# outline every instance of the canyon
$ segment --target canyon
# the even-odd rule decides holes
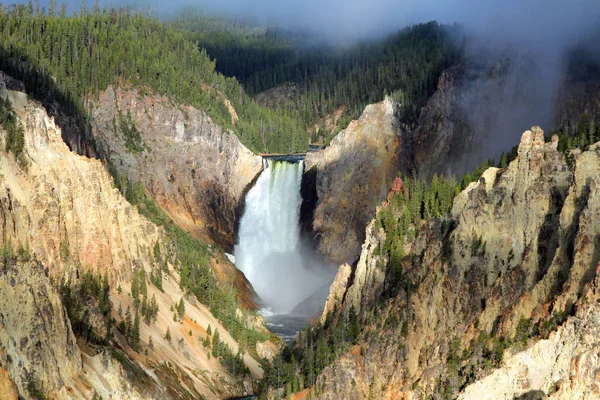
[[[558,137],[546,143],[542,130],[536,127],[523,134],[516,159],[505,169],[491,168],[455,198],[451,214],[446,218],[431,220],[420,227],[414,241],[408,243],[401,267],[402,282],[397,295],[388,296],[391,270],[389,260],[377,254],[377,248],[385,239],[385,232],[372,221],[367,228],[367,237],[351,281],[341,274],[334,285],[338,302],[329,308],[332,314],[323,318],[348,318],[351,309],[356,310],[364,327],[356,345],[322,372],[315,383],[317,398],[421,398],[446,392],[461,398],[512,398],[540,393],[555,398],[596,398],[599,394],[593,372],[596,367],[595,354],[598,344],[593,332],[598,327],[592,322],[597,315],[597,271],[599,264],[597,181],[600,174],[599,143],[576,155],[572,169],[566,164],[564,156],[557,151]],[[513,343],[500,348],[500,360],[494,369],[482,362],[482,352],[491,351],[499,343]],[[549,330],[537,337],[530,333],[533,326]],[[527,337],[522,344],[515,343],[526,325]]]
[[[3,257],[0,282],[2,297],[0,348],[0,362],[22,397],[30,398],[40,391],[55,398],[86,398],[116,396],[122,398],[180,398],[201,397],[216,398],[238,396],[254,392],[252,380],[262,378],[263,366],[241,346],[209,309],[180,287],[180,271],[175,258],[157,259],[157,254],[170,254],[172,248],[164,227],[156,225],[145,217],[121,195],[106,167],[100,161],[72,153],[63,140],[61,130],[40,104],[28,98],[24,92],[4,91],[1,95],[10,97],[23,127],[25,164],[19,162],[12,153],[4,152],[6,136],[1,134],[0,214]],[[139,298],[132,296],[134,275],[153,276],[160,270],[162,288],[148,284],[147,295],[156,299],[157,313],[154,321],[141,321],[140,340],[143,352],[139,353],[131,349],[124,334],[113,327],[109,347],[73,336],[72,323],[65,310],[63,288],[77,291],[89,276],[104,276],[109,285],[110,314],[104,318],[93,298],[83,298],[86,317],[95,336],[109,336],[108,320],[123,321]],[[249,373],[245,380],[239,380],[219,362],[201,342],[210,336],[207,330],[220,333],[221,340],[237,354],[238,348]],[[238,313],[240,323],[267,336],[263,321],[241,308]],[[209,262],[217,270],[225,263],[231,271],[236,269],[221,252],[209,250]],[[186,313],[175,320],[172,309],[183,301]],[[263,348],[272,348],[277,345],[264,343]]]
[[[400,264],[382,250],[389,238],[379,216],[399,197],[411,195],[398,176],[428,178],[466,172],[497,148],[502,120],[516,107],[526,111],[537,82],[531,80],[532,60],[524,56],[516,61],[458,65],[444,71],[415,124],[402,122],[403,105],[389,96],[365,108],[360,118],[347,126],[323,149],[308,152],[300,164],[278,165],[250,152],[233,132],[216,125],[206,112],[127,82],[111,85],[86,101],[92,121],[90,138],[63,130],[42,105],[28,96],[22,83],[0,73],[0,96],[8,98],[23,127],[24,148],[20,158],[6,149],[7,134],[0,127],[0,243],[3,257],[0,271],[0,387],[8,398],[35,398],[40,392],[50,398],[233,398],[262,392],[275,399],[287,390],[264,383],[283,356],[313,345],[309,330],[302,331],[288,349],[268,328],[258,310],[265,305],[279,305],[288,312],[318,289],[314,281],[333,283],[315,296],[322,306],[301,317],[329,341],[337,341],[332,327],[359,323],[354,342],[326,364],[302,394],[324,399],[399,398],[506,398],[544,396],[551,398],[599,398],[598,360],[600,236],[599,211],[600,143],[566,151],[559,149],[559,139],[536,126],[522,134],[513,160],[505,166],[487,168],[477,180],[456,193],[449,215],[433,217],[410,226],[415,236],[404,240]],[[276,246],[289,239],[295,242],[280,253],[297,251],[296,239],[340,270],[298,277],[283,256],[261,271],[243,258],[265,244]],[[598,115],[600,94],[597,84],[565,78],[552,118],[556,127],[577,125],[583,114]],[[248,206],[293,207],[295,212],[272,211],[289,218],[272,231],[262,213],[252,214]],[[210,306],[200,301],[222,295],[235,299],[235,314],[223,317],[216,302]],[[139,316],[141,286],[146,300],[156,299],[157,315],[146,319]],[[221,340],[246,371],[234,371],[215,347]],[[283,266],[291,280],[274,289]],[[190,243],[197,251],[190,262],[182,248]],[[293,297],[290,288],[301,282],[303,291]],[[207,274],[191,267],[187,263],[207,266]],[[238,114],[228,101],[233,126]],[[137,343],[129,333],[139,323]],[[514,132],[504,138],[508,152]],[[237,268],[226,253],[235,252]],[[522,102],[510,104],[515,92]],[[241,227],[245,215],[251,220]]]

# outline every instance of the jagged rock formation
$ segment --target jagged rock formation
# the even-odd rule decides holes
[[[62,140],[60,130],[41,107],[30,101],[24,108],[16,108],[25,129],[25,157],[28,163],[27,168],[21,168],[10,154],[3,153],[0,163],[0,218],[4,243],[10,238],[13,246],[23,246],[54,273],[67,261],[104,272],[108,271],[113,281],[129,280],[133,264],[148,268],[153,265],[151,250],[160,237],[160,229],[141,216],[121,195],[101,162],[76,155],[70,151]],[[21,92],[13,96],[24,96]]]
[[[585,299],[578,303],[576,313],[562,326],[547,339],[542,339],[527,350],[513,354],[509,354],[505,359],[502,367],[496,370],[488,376],[468,386],[458,398],[464,400],[471,399],[475,400],[512,399],[528,395],[532,397],[547,395],[552,399],[593,399],[600,398],[600,383],[597,377],[597,372],[600,362],[598,356],[600,349],[598,338],[600,331],[600,308],[598,304],[598,276],[593,285],[588,288]]]
[[[153,249],[157,243],[164,254],[168,249],[164,230],[149,221],[124,199],[101,162],[72,153],[61,138],[61,131],[38,103],[28,100],[24,93],[8,92],[24,129],[25,147],[23,153],[26,165],[20,165],[12,153],[5,153],[5,134],[0,126],[0,245],[3,255],[13,253],[36,261],[18,264],[18,271],[12,263],[0,268],[0,311],[4,327],[0,334],[0,369],[6,369],[23,398],[30,398],[27,373],[35,369],[34,378],[43,384],[44,393],[61,399],[115,396],[119,398],[221,398],[244,395],[253,391],[250,377],[242,381],[229,373],[202,345],[208,326],[236,353],[239,345],[206,307],[180,289],[178,269],[168,261],[162,283],[164,292],[148,282],[148,298],[156,297],[159,311],[155,323],[140,322],[141,351],[148,352],[144,357],[132,350],[124,336],[113,327],[113,337],[108,345],[95,345],[82,340],[76,346],[60,300],[56,294],[56,286],[66,281],[75,289],[86,272],[106,274],[110,283],[111,316],[119,323],[124,320],[125,309],[134,309],[132,293],[132,276],[135,270],[144,270],[147,277],[158,268]],[[91,327],[97,335],[104,336],[106,328],[98,308],[86,305]],[[254,379],[262,377],[261,365],[246,352],[242,351],[244,361]],[[185,316],[177,323],[170,308],[184,298],[186,303]],[[266,329],[260,320],[241,321],[257,330]],[[213,264],[226,262],[217,251],[212,253]],[[169,342],[164,336],[168,328],[173,338]]]
[[[58,292],[51,284],[41,264],[34,262],[11,262],[0,268],[0,365],[7,369],[21,393],[29,393],[28,387],[41,388],[52,391],[59,389],[72,377],[78,374],[82,368],[81,354]]]
[[[555,128],[568,127],[574,132],[581,115],[585,113],[591,117],[600,114],[600,88],[598,77],[593,75],[583,77],[566,74],[560,87],[556,76],[543,76],[538,64],[546,62],[532,54],[522,54],[510,48],[502,52],[488,50],[485,45],[476,44],[465,61],[443,72],[439,80],[437,90],[422,109],[418,120],[408,133],[402,133],[403,156],[395,171],[411,172],[413,168],[419,176],[429,179],[436,173],[459,176],[472,170],[488,157],[499,159],[501,151],[509,151],[518,140],[516,133],[528,128],[534,122]],[[378,177],[379,168],[375,161],[366,164],[352,137],[342,133],[330,145],[336,149],[324,151],[335,155],[328,158],[338,157],[342,148],[346,159],[358,158],[355,165],[321,162],[330,172],[321,167],[317,175],[330,176],[318,191],[319,198],[316,214],[306,214],[314,226],[313,233],[321,239],[320,250],[339,262],[351,261],[341,256],[357,255],[365,227],[373,215],[374,207],[384,198],[376,192],[360,190],[366,185],[359,179],[346,180],[342,176],[354,174],[358,170],[364,176]],[[329,198],[342,197],[350,204],[368,205],[359,218],[352,219],[355,213],[333,212],[340,201]],[[308,155],[308,162],[328,157]],[[376,119],[373,133],[381,129]],[[345,232],[344,223],[350,223],[352,228]],[[344,235],[348,241],[337,240]],[[360,239],[357,244],[353,236]],[[307,167],[307,173],[313,174]]]
[[[329,289],[329,293],[320,320],[321,324],[324,324],[328,315],[334,311],[342,302],[352,274],[352,267],[347,264],[340,265],[340,267]]]
[[[510,398],[556,391],[555,398],[593,398],[598,397],[596,371],[600,366],[597,356],[598,340],[598,272],[600,257],[600,181],[600,143],[577,155],[572,168],[557,149],[556,138],[545,144],[542,129],[534,128],[523,135],[516,159],[505,169],[490,169],[456,198],[450,218],[429,221],[420,228],[414,241],[407,246],[399,277],[392,280],[387,256],[378,255],[377,247],[386,234],[372,223],[367,229],[367,237],[350,286],[345,292],[341,316],[353,306],[358,310],[363,328],[358,344],[323,371],[315,386],[319,399],[440,397],[449,394],[456,396],[461,391],[464,398]],[[539,338],[563,324],[547,341]],[[491,374],[493,366],[501,367]]]
[[[358,256],[361,244],[364,240],[364,230],[372,216],[373,210],[385,197],[394,178],[400,170],[410,172],[410,146],[409,133],[401,124],[397,116],[399,105],[389,97],[383,102],[368,106],[359,120],[351,122],[349,126],[333,139],[329,147],[324,150],[307,153],[305,160],[305,170],[307,175],[316,174],[315,183],[318,200],[312,221],[312,229],[318,240],[318,249],[330,259],[337,262],[353,262]]]
[[[207,114],[190,106],[176,105],[163,96],[139,93],[139,90],[112,86],[100,93],[98,100],[92,101],[93,133],[99,157],[109,159],[120,175],[126,176],[134,182],[141,182],[157,201],[160,207],[183,228],[198,237],[213,240],[227,250],[232,248],[238,209],[249,186],[258,176],[262,170],[262,159],[248,150],[231,131],[226,131],[212,122]]]

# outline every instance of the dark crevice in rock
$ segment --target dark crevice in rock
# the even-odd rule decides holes
[[[302,201],[300,209],[300,222],[301,234],[304,238],[308,238],[309,242],[316,248],[318,239],[313,230],[313,222],[315,210],[318,202],[318,196],[316,184],[317,178],[317,167],[312,167],[312,168],[302,174],[301,189],[301,193]]]
[[[555,228],[560,225],[560,211],[563,207],[565,198],[562,194],[555,190],[552,192],[552,209],[545,217],[544,222],[541,227],[538,236],[538,247],[537,251],[539,256],[538,265],[538,271],[537,280],[540,281],[547,273],[555,257],[557,249],[559,248],[559,231]]]

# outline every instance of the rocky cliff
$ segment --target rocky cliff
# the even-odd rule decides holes
[[[597,274],[600,258],[600,193],[597,188],[600,177],[600,143],[583,152],[575,152],[575,162],[571,168],[557,148],[556,138],[546,144],[541,129],[535,128],[523,134],[516,159],[505,169],[492,168],[455,198],[451,215],[441,219],[432,219],[422,225],[402,260],[400,270],[391,270],[389,256],[380,253],[379,245],[387,233],[373,224],[369,225],[359,262],[344,294],[335,286],[340,311],[329,316],[330,320],[347,318],[356,309],[362,329],[356,344],[323,370],[312,390],[317,397],[326,399],[463,397],[468,398],[511,398],[549,394],[557,398],[598,398],[596,371],[600,366],[597,356],[598,304]]]
[[[60,297],[55,287],[50,284],[47,273],[38,262],[10,261],[0,268],[0,350],[0,365],[6,369],[21,393],[32,395],[34,391],[42,389],[52,391],[59,389],[68,381],[82,370],[81,354]]]
[[[582,115],[586,114],[593,119],[600,114],[600,80],[596,74],[576,75],[566,72],[559,83],[558,76],[546,76],[540,73],[542,60],[531,54],[523,54],[511,49],[490,51],[485,45],[478,44],[472,46],[463,62],[443,72],[439,80],[437,89],[420,112],[419,118],[410,129],[388,119],[379,119],[374,111],[379,105],[368,108],[359,123],[354,122],[331,142],[330,148],[307,156],[307,180],[317,177],[316,212],[304,214],[312,221],[313,232],[320,240],[320,250],[338,262],[348,261],[346,257],[357,256],[364,236],[363,232],[375,208],[385,196],[373,188],[389,189],[390,182],[379,181],[400,171],[409,173],[414,169],[418,176],[429,180],[435,173],[458,176],[473,170],[486,158],[499,159],[501,151],[509,152],[519,139],[518,134],[535,122],[557,129],[565,126],[573,134]],[[372,137],[380,137],[377,156],[364,150],[359,129],[371,132]],[[395,131],[400,143],[399,151],[385,142],[391,131]],[[344,201],[351,205],[348,212],[341,206]],[[308,195],[308,204],[315,201]],[[314,172],[308,167],[318,165]],[[398,153],[395,159],[389,155]]]
[[[111,281],[129,280],[134,263],[149,268],[154,264],[150,256],[151,249],[161,236],[160,229],[141,216],[121,195],[101,162],[76,155],[70,151],[61,138],[61,131],[40,105],[26,99],[16,109],[24,128],[25,138],[24,152],[27,165],[23,168],[16,163],[12,155],[3,152],[0,161],[0,218],[2,229],[2,244],[10,239],[13,246],[22,246],[54,273],[65,263],[77,264],[103,272],[109,272]],[[14,97],[23,98],[25,94],[12,92]]]
[[[385,198],[393,180],[399,171],[410,172],[411,162],[410,134],[401,123],[397,115],[400,105],[387,97],[383,102],[368,106],[358,121],[351,122],[349,126],[334,138],[329,146],[324,150],[307,153],[305,160],[305,177],[314,179],[315,191],[317,200],[312,219],[312,230],[317,239],[318,249],[330,259],[337,262],[353,262],[357,257],[364,239],[364,229],[372,217],[375,206]]]
[[[122,196],[102,162],[72,153],[63,141],[60,130],[40,105],[18,92],[5,92],[12,100],[24,132],[23,163],[17,161],[12,153],[5,152],[5,133],[0,127],[0,242],[3,260],[0,270],[0,321],[3,325],[0,335],[0,371],[5,370],[23,398],[29,399],[42,394],[63,399],[115,396],[119,398],[221,398],[252,393],[252,380],[262,376],[262,366],[239,345],[207,308],[181,290],[179,269],[166,231],[145,218]],[[139,319],[139,351],[133,351],[130,337],[114,326],[131,324],[140,300],[133,297],[135,277],[142,274],[148,298],[156,298],[157,313],[153,320]],[[209,337],[207,330],[209,325],[236,354],[238,349],[249,372],[245,379],[232,375],[203,343]],[[247,319],[239,309],[239,324],[264,332],[261,321]],[[94,288],[94,276],[106,277],[108,292],[104,295]],[[183,300],[186,313],[175,319],[172,309]],[[80,337],[76,344],[71,327],[75,323],[67,314],[75,316]],[[209,249],[208,258],[215,264],[225,257]],[[159,276],[160,269],[162,288],[157,287],[148,277]],[[162,263],[157,261],[157,250],[165,256]],[[2,385],[10,387],[6,379],[2,377]]]
[[[100,93],[98,100],[91,101],[93,121],[92,130],[99,157],[109,160],[118,173],[133,182],[142,182],[164,211],[182,227],[196,236],[208,240],[212,240],[227,250],[232,249],[238,211],[246,192],[262,170],[262,159],[248,150],[231,131],[226,131],[212,122],[207,114],[190,106],[175,104],[163,96],[142,93],[138,90],[112,86]]]

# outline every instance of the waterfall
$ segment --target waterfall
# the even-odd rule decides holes
[[[307,306],[309,312],[316,312],[324,302],[322,291],[332,280],[335,272],[305,245],[301,239],[299,218],[301,202],[300,188],[303,170],[303,161],[278,161],[268,158],[264,163],[264,170],[253,187],[248,193],[245,200],[246,205],[244,213],[241,219],[238,234],[238,243],[235,247],[235,257],[236,265],[246,276],[267,307],[277,313],[287,313],[293,311],[296,306],[317,293],[316,307]]]

